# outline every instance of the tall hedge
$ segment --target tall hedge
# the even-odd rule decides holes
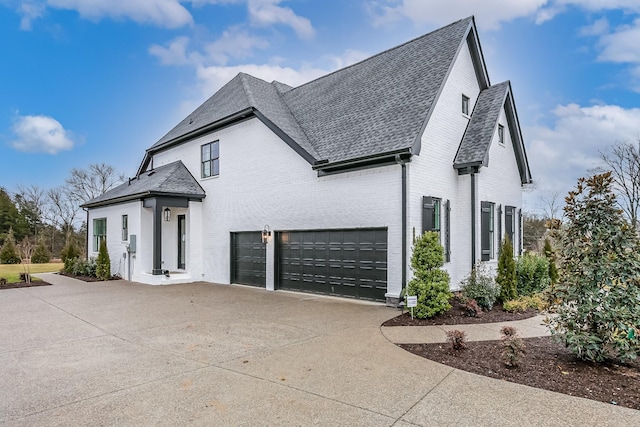
[[[0,251],[0,263],[5,264],[19,264],[21,261],[16,245],[13,230],[10,228],[5,239],[5,241]]]
[[[104,280],[109,280],[111,277],[111,268],[110,259],[107,248],[106,242],[107,241],[103,239],[100,244],[98,256],[96,262],[96,275],[99,279]]]
[[[513,245],[508,235],[505,235],[500,248],[496,281],[500,286],[500,298],[503,302],[517,298],[517,286],[516,265],[513,254]]]

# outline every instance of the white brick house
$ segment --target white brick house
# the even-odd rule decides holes
[[[96,255],[99,242],[106,238],[114,273],[142,283],[163,284],[200,281],[249,284],[273,290],[286,289],[392,302],[397,299],[410,276],[411,239],[426,230],[438,230],[445,248],[452,289],[457,287],[476,261],[495,262],[499,242],[504,233],[511,234],[517,252],[521,246],[522,185],[532,182],[509,81],[491,86],[488,76],[472,16],[296,88],[239,74],[147,150],[136,177],[88,203],[89,255]]]

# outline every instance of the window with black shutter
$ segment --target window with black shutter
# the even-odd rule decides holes
[[[515,214],[516,208],[512,206],[505,206],[505,232],[507,236],[509,236],[510,241],[514,244],[515,219]]]
[[[423,233],[429,231],[436,231],[440,236],[441,230],[441,201],[440,199],[428,196],[423,196]]]
[[[494,203],[483,201],[481,203],[481,261],[487,261],[494,258]]]

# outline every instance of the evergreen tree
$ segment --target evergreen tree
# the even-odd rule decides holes
[[[0,250],[0,263],[7,264],[18,264],[22,261],[18,253],[14,236],[13,231],[10,227],[4,243],[4,244]]]
[[[97,265],[96,270],[96,275],[99,279],[104,280],[109,280],[111,277],[111,269],[110,260],[106,244],[106,240],[101,240],[98,256],[96,262]]]
[[[500,249],[496,281],[500,286],[500,297],[503,302],[517,298],[517,286],[516,263],[513,256],[513,245],[508,235],[505,235]]]
[[[440,269],[444,264],[444,254],[442,246],[439,241],[439,235],[435,232],[427,232],[414,240],[411,264],[414,276],[407,286],[407,295],[417,296],[418,304],[414,311],[414,315],[419,318],[432,317],[451,308],[449,301],[452,295],[449,289],[449,276],[447,272]]]
[[[549,277],[552,285],[555,285],[558,279],[558,271],[556,263],[556,256],[552,246],[549,238],[545,238],[544,251],[544,256],[548,259],[549,263]]]
[[[51,257],[50,253],[45,244],[43,239],[41,237],[37,244],[31,257],[31,262],[35,264],[49,263]]]

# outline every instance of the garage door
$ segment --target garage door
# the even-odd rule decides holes
[[[283,289],[326,294],[373,300],[384,301],[387,287],[387,229],[349,229],[347,230],[326,230],[278,232],[277,237],[277,256],[278,262],[277,281],[279,289]]]
[[[241,233],[232,233],[231,236],[231,263],[231,282],[236,283],[264,287],[266,283],[266,246],[262,242],[260,232],[243,232]]]

